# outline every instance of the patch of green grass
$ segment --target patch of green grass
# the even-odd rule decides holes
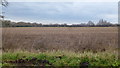
[[[11,53],[10,52],[6,53],[3,54],[2,57],[3,62],[5,61],[14,60],[21,59],[19,58],[25,59],[29,59],[29,60],[33,58],[34,57],[36,57],[39,61],[39,59],[43,60],[47,60],[55,66],[80,66],[80,63],[85,62],[89,62],[89,66],[119,66],[120,64],[120,59],[119,61],[116,53],[102,52],[104,53],[94,53],[90,52],[78,53],[67,51],[48,51],[50,52],[38,53],[23,52],[19,52]],[[9,65],[8,66],[11,64],[5,63],[3,63],[3,67],[4,66],[5,66]]]

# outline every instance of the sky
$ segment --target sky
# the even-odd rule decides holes
[[[36,1],[31,0],[27,1],[27,0],[19,2],[15,1],[16,0],[11,0],[11,2],[9,2],[9,6],[7,8],[3,8],[4,13],[5,17],[5,19],[11,20],[14,21],[21,21],[30,22],[34,22],[46,24],[52,23],[50,24],[59,23],[76,24],[82,23],[86,22],[85,23],[91,20],[92,21],[96,23],[101,19],[107,20],[108,21],[112,23],[117,23],[118,21],[118,2],[113,0],[109,0],[109,3],[108,0],[104,2],[103,0],[100,3],[99,1],[101,0],[98,0],[98,2],[94,0],[91,0],[89,3],[88,0],[84,0],[88,2],[84,2],[82,1],[76,2],[72,1],[72,0],[68,2],[69,1],[65,2],[55,2],[57,1],[49,2],[44,2],[36,0]]]
[[[13,2],[118,2],[120,0],[8,0],[6,1]]]

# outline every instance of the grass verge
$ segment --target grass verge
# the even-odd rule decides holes
[[[48,52],[38,53],[22,52],[16,52],[12,53],[12,52],[3,53],[2,56],[2,64],[0,64],[0,65],[5,66],[22,66],[22,64],[23,62],[25,66],[26,63],[26,66],[43,66],[41,65],[48,66],[52,66],[50,65],[55,66],[80,66],[84,65],[91,66],[120,66],[120,60],[118,58],[117,54],[112,52],[105,52],[101,53],[103,52],[97,53],[87,52],[81,53],[77,53],[69,51],[46,51]]]

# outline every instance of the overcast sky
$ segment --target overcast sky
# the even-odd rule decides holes
[[[88,22],[90,20],[94,22],[98,22],[100,18],[101,19],[104,19],[112,23],[117,23],[118,19],[118,2],[113,0],[108,0],[111,2],[97,2],[94,0],[91,1],[93,2],[37,2],[38,1],[36,0],[36,2],[21,2],[23,1],[19,2],[10,2],[8,7],[7,8],[3,8],[3,10],[5,13],[6,19],[12,20],[14,21],[18,21],[35,22],[39,22],[44,24],[51,23],[65,23],[72,24],[77,23]],[[12,0],[14,1],[16,0]],[[97,0],[99,1],[101,0]]]
[[[13,2],[118,2],[120,0],[8,0],[6,1]]]

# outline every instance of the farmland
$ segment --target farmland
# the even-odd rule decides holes
[[[25,55],[26,54],[26,52],[30,53],[31,55],[34,54],[37,59],[46,59],[48,60],[56,66],[75,66],[79,64],[80,62],[85,61],[83,60],[85,59],[81,60],[81,57],[84,57],[84,59],[87,55],[87,59],[84,60],[92,62],[89,64],[93,66],[96,65],[108,65],[117,66],[119,61],[117,59],[118,41],[118,31],[117,27],[13,27],[15,28],[11,27],[8,28],[2,28],[2,42],[3,56],[3,61],[17,60],[19,57],[24,55],[27,57],[28,58],[32,56],[28,55]],[[53,58],[53,56],[59,56],[66,57],[60,60]],[[48,58],[42,58],[38,57],[43,55],[47,57]],[[103,59],[103,61],[97,60],[99,59]],[[25,53],[23,54],[19,53],[17,52],[20,52]],[[15,57],[17,53],[18,54],[20,54],[16,57]],[[63,63],[63,59],[65,63]],[[71,61],[67,61],[70,60],[71,58]],[[12,57],[10,56],[11,54],[12,56]],[[92,57],[96,57],[97,58],[95,58]],[[108,61],[105,60],[109,59],[108,60]],[[92,61],[95,60],[95,62]],[[109,61],[110,63],[107,62]],[[13,56],[14,58],[12,58]],[[4,63],[3,65],[5,65]],[[103,56],[100,56],[101,55]],[[111,59],[112,58],[114,59]],[[52,60],[53,59],[53,62]],[[79,60],[81,61],[78,61]],[[59,62],[56,62],[57,61]]]

